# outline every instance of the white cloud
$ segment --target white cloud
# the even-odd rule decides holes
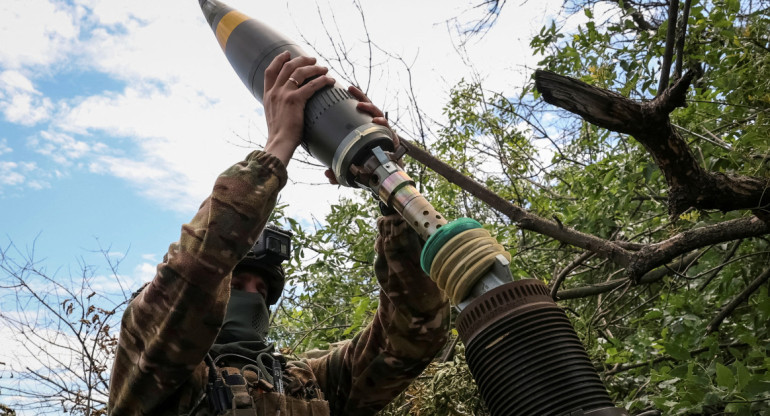
[[[206,26],[200,13],[192,14],[195,3],[175,1],[168,1],[178,6],[176,12],[159,18],[153,14],[140,20],[128,20],[124,22],[125,31],[117,34],[105,29],[97,29],[92,34],[92,38],[83,46],[88,65],[99,71],[111,74],[120,79],[136,81],[147,80],[175,81],[198,87],[201,90],[216,88],[223,83],[235,86],[241,82],[237,78],[233,79],[226,62],[212,33]],[[211,59],[214,55],[218,60]],[[148,8],[155,9],[156,5]]]
[[[30,126],[49,119],[53,105],[50,99],[42,96],[40,92],[36,90],[31,80],[30,80],[20,72],[15,70],[7,70],[0,73],[0,96],[3,100],[0,103],[0,110],[9,122]]]
[[[94,147],[99,148],[98,144],[92,145],[83,141],[77,140],[70,135],[53,131],[41,131],[38,137],[30,138],[30,145],[38,153],[48,156],[57,163],[66,165],[71,163],[75,160],[82,158],[91,152]]]
[[[229,166],[244,157],[251,150],[264,144],[264,124],[257,103],[249,95],[221,101],[208,99],[189,85],[170,83],[163,88],[147,87],[128,87],[121,94],[111,93],[85,98],[62,111],[54,124],[56,128],[82,138],[99,137],[103,142],[128,137],[139,147],[136,154],[118,156],[109,154],[96,155],[89,161],[89,168],[93,173],[109,174],[131,182],[145,196],[167,207],[184,212],[193,212],[210,191],[216,176]],[[313,185],[326,182],[321,170],[304,168],[299,162],[290,165],[292,179],[302,184],[288,186],[282,201],[292,204],[291,213],[308,217],[311,205],[317,209],[316,201],[336,201],[336,188],[328,186],[320,187]],[[327,208],[314,213],[321,217]],[[78,147],[85,152],[87,147]],[[255,142],[249,146],[247,140]]]
[[[0,185],[7,186],[12,186],[21,184],[25,181],[25,177],[20,171],[20,166],[14,162],[0,161]]]
[[[108,156],[104,156],[89,165],[89,170],[94,173],[109,174],[124,179],[139,183],[152,182],[161,182],[169,177],[169,172],[159,167],[153,167],[154,163],[151,161],[142,161]]]
[[[3,188],[25,186],[34,189],[48,188],[49,184],[46,180],[46,174],[33,162],[27,162],[21,161],[17,162],[0,160],[0,194],[3,194]]]
[[[232,130],[248,131],[249,121],[242,108],[235,111],[232,105],[224,103],[215,105],[211,101],[201,98],[195,90],[180,84],[170,84],[165,88],[128,88],[121,94],[108,94],[89,97],[63,112],[55,124],[56,128],[86,137],[98,137],[108,145],[113,141],[130,138],[136,148],[135,152],[118,156],[109,154],[97,155],[90,163],[91,172],[107,173],[124,179],[135,185],[146,195],[165,205],[188,212],[199,204],[209,191],[215,177],[229,165],[243,158],[248,151],[234,146],[227,142],[239,142]],[[252,109],[256,113],[256,105],[252,102],[244,102],[244,107]]]
[[[0,50],[0,65],[9,68],[17,68],[30,65],[49,65],[58,61],[72,51],[73,43],[77,38],[78,29],[73,20],[72,11],[63,9],[67,6],[61,2],[54,2],[46,0],[4,0],[0,5],[0,42],[3,46]]]
[[[15,70],[7,70],[0,73],[0,88],[5,91],[16,91],[29,93],[37,95],[41,93],[35,89],[33,83],[24,75],[20,72]]]
[[[38,97],[31,94],[13,94],[10,99],[0,103],[0,109],[4,114],[6,119],[11,122],[29,126],[37,124],[50,118],[50,112],[52,105],[50,99],[43,97]]]
[[[103,297],[117,303],[121,302],[144,284],[154,278],[156,270],[156,265],[147,262],[143,262],[135,266],[131,274],[122,274],[116,275],[112,274],[95,276],[90,283],[89,288]],[[102,299],[97,302],[107,302]]]
[[[155,277],[157,265],[152,263],[145,262],[140,264],[135,268],[134,273],[134,282],[140,284],[135,286],[137,289],[142,283],[151,281]]]
[[[617,4],[613,4],[609,2],[597,2],[590,7],[595,21],[608,21],[614,16],[622,13],[621,9],[617,7]],[[561,33],[573,33],[577,32],[578,26],[584,26],[589,20],[585,13],[581,11],[579,11],[567,17],[561,27]]]
[[[0,155],[2,155],[6,153],[10,153],[14,150],[13,149],[7,145],[7,139],[3,138],[4,139],[0,139]]]
[[[157,264],[157,259],[158,259],[157,255],[153,253],[149,253],[151,254],[142,254],[140,257],[144,260],[150,262],[156,262]]]
[[[153,20],[161,18],[171,18],[191,6],[190,2],[175,0],[160,2],[153,0],[134,0],[130,2],[116,2],[109,0],[75,0],[78,5],[86,8],[89,14],[101,24],[110,26],[117,25],[125,25],[133,21],[142,21]],[[192,6],[196,6],[193,2]]]

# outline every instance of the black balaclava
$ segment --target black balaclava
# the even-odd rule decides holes
[[[261,294],[248,292],[239,290],[231,290],[230,298],[226,309],[226,313],[222,327],[215,341],[215,344],[226,344],[244,341],[257,341],[266,343],[269,324],[269,311],[264,298]]]

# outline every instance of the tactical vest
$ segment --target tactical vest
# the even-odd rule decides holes
[[[214,359],[207,355],[206,362],[209,368],[208,382],[204,393],[188,415],[193,416],[213,415],[236,416],[330,416],[329,406],[315,380],[301,380],[292,373],[297,367],[287,366],[283,358],[272,357],[267,354],[260,354],[255,361],[238,355],[239,360],[249,362],[240,368],[226,365],[233,354],[224,354],[230,357],[220,356]],[[269,366],[264,362],[269,360]]]

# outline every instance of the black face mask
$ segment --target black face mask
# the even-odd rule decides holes
[[[269,322],[269,311],[262,295],[258,293],[254,293],[237,290],[231,290],[231,293],[222,327],[214,344],[226,344],[234,342],[247,341],[258,341],[265,342],[267,337]]]

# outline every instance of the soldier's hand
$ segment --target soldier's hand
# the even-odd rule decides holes
[[[381,125],[390,129],[390,126],[382,111],[372,103],[370,99],[358,88],[354,86],[349,86],[348,91],[360,102],[356,105],[358,110],[367,114],[373,118],[372,122]],[[339,184],[332,170],[329,169],[325,171],[325,175],[331,184]],[[397,135],[391,130],[394,141],[394,148],[399,147],[399,140]]]
[[[303,56],[291,59],[289,52],[284,52],[276,57],[265,70],[263,103],[268,129],[268,136],[265,151],[279,158],[287,166],[294,152],[301,142],[304,124],[304,108],[309,98],[316,92],[326,86],[333,85],[336,80],[326,75],[329,69],[315,64],[317,59]],[[309,79],[308,83],[302,84]]]

